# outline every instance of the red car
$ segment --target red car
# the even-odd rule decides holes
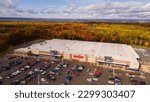
[[[96,71],[94,74],[95,77],[100,77],[102,73],[100,71]]]

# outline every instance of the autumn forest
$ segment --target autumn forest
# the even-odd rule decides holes
[[[5,21],[0,21],[0,51],[3,51],[9,48],[10,45],[13,46],[26,42],[35,40],[40,39],[50,39],[55,38],[64,39],[79,40],[92,41],[101,42],[120,43],[144,47],[150,47],[150,23],[97,23],[91,22],[87,23],[71,22],[64,22],[60,23],[56,22],[33,22]]]

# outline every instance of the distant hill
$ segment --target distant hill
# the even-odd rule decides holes
[[[55,18],[26,18],[12,17],[0,17],[0,20],[9,21],[13,21],[11,20],[16,21],[33,21],[37,22],[35,21],[39,22],[37,21],[46,22],[109,22],[116,23],[114,22],[119,23],[150,23],[150,19],[69,19],[65,18],[67,19]]]

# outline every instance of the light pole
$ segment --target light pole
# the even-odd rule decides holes
[[[115,68],[113,63],[113,76],[115,76]]]
[[[38,75],[38,85],[40,85],[40,75]]]
[[[114,65],[116,64],[111,64],[113,65],[112,69],[113,67],[113,73],[114,81],[114,85],[116,85],[115,76],[115,69]]]
[[[63,51],[62,60],[62,65],[64,62],[64,53]]]

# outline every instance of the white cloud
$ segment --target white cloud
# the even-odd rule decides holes
[[[71,14],[72,12],[76,12],[76,11],[78,7],[77,5],[72,5],[74,4],[66,6],[64,10],[63,11],[65,15]]]
[[[123,2],[124,3],[118,2],[109,2],[111,3],[107,3],[93,4],[85,6],[81,6],[74,10],[69,10],[73,12],[69,12],[70,15],[75,13],[77,15],[83,15],[84,13],[84,16],[96,18],[115,18],[113,17],[118,18],[129,18],[127,19],[134,18],[148,18],[149,20],[150,16],[150,4],[141,4],[137,3]],[[70,6],[69,8],[71,8]]]
[[[19,9],[18,7],[19,3],[18,5],[19,0],[0,0],[0,16],[24,16],[26,14],[38,14],[38,11],[37,11],[33,9]]]
[[[0,16],[4,16],[2,15],[6,16],[17,15],[15,11],[14,13],[14,9],[18,6],[17,5],[18,0],[0,0]]]
[[[10,9],[16,8],[18,0],[0,0],[0,8],[3,9],[1,8]]]
[[[127,19],[134,18],[142,18],[149,19],[150,17],[150,3],[131,2],[104,2],[92,3],[84,5],[79,4],[75,4],[61,5],[57,7],[52,5],[48,7],[35,9],[33,8],[20,8],[18,7],[19,3],[17,2],[20,0],[0,0],[0,16],[26,16],[26,15],[30,17],[36,16],[37,17],[57,17],[61,18],[64,17],[68,18],[70,17],[79,18],[77,17],[84,18],[129,18]],[[87,0],[83,0],[85,1]]]
[[[49,7],[41,9],[39,13],[44,14],[58,14],[59,12],[60,11],[56,8],[58,7],[52,6]]]

